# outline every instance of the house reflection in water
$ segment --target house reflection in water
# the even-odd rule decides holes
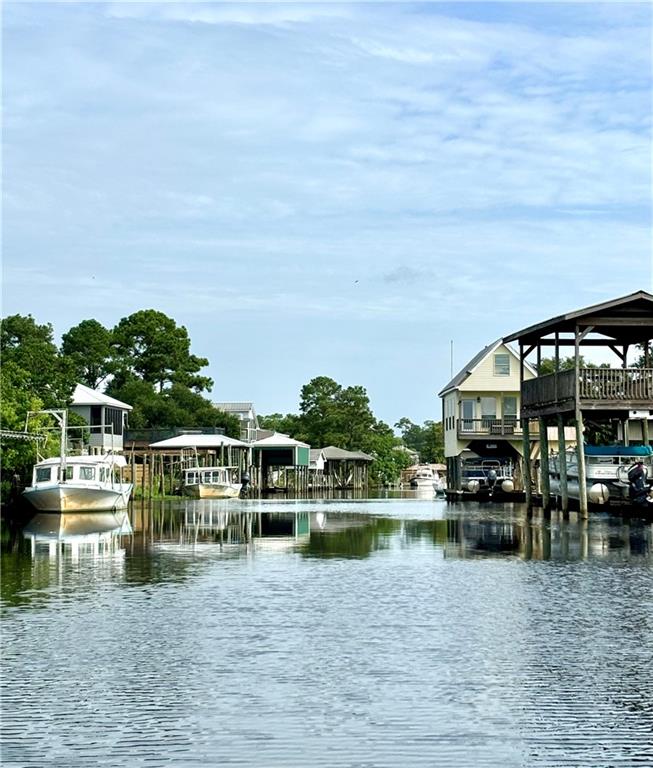
[[[629,522],[619,518],[609,518],[594,520],[589,524],[586,520],[566,521],[554,514],[550,520],[527,519],[510,521],[453,519],[447,521],[447,539],[442,542],[445,556],[452,558],[489,557],[513,557],[525,560],[571,560],[604,559],[619,562],[641,557],[651,558],[653,551],[653,537],[651,525],[635,521]]]

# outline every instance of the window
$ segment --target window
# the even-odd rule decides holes
[[[51,480],[51,467],[40,467],[36,469],[36,482],[47,482]]]
[[[68,465],[65,469],[65,480],[72,480],[73,476],[73,467]],[[58,476],[61,481],[61,468],[59,468],[58,471]]]
[[[481,412],[483,427],[490,428],[496,420],[496,397],[481,397]]]
[[[81,466],[80,468],[79,479],[82,480],[90,481],[94,480],[95,472],[95,468],[91,467]]]
[[[517,417],[517,396],[504,396],[503,401],[503,413],[504,421],[516,421]]]
[[[498,353],[494,355],[494,376],[510,376],[510,355],[506,353]]]

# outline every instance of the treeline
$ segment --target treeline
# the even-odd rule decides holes
[[[147,308],[123,318],[114,328],[107,328],[94,319],[84,320],[63,334],[60,346],[55,343],[51,324],[38,324],[31,315],[12,315],[3,319],[0,336],[2,398],[0,404],[2,429],[23,431],[27,412],[69,406],[77,382],[105,393],[132,406],[129,421],[130,429],[182,427],[196,428],[223,427],[229,436],[239,437],[239,419],[217,409],[203,394],[212,388],[213,380],[201,374],[209,360],[193,355],[187,330],[162,312]],[[366,390],[360,386],[343,387],[332,379],[323,376],[315,378],[301,389],[299,414],[274,414],[261,418],[262,426],[288,434],[315,447],[332,445],[351,450],[361,450],[374,456],[373,477],[380,482],[393,482],[412,460],[405,447],[418,452],[422,461],[442,461],[442,425],[428,421],[422,428],[403,417],[395,426],[402,434],[398,438],[390,426],[373,415]],[[16,470],[26,478],[34,459],[34,445],[11,440],[2,445],[2,487]]]

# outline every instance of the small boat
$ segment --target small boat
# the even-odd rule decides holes
[[[652,504],[647,493],[637,493],[629,478],[630,472],[638,462],[642,462],[645,492],[653,480],[653,447],[644,445],[636,446],[613,445],[605,446],[589,446],[585,445],[585,457],[586,483],[589,503],[600,505],[621,505],[648,506]],[[578,460],[575,452],[568,452],[566,456],[568,496],[572,499],[579,500]],[[556,454],[549,457],[549,468],[550,486],[552,494],[560,494],[560,456]]]
[[[100,455],[62,456],[44,459],[35,464],[33,471],[32,484],[23,491],[24,497],[40,512],[103,512],[127,508],[133,484],[121,482],[121,471],[126,465],[125,456],[110,453]]]
[[[238,497],[242,487],[242,483],[236,482],[238,467],[230,466],[195,467],[184,470],[182,492],[186,495],[196,498],[202,499]]]

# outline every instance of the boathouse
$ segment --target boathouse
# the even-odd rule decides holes
[[[334,487],[341,490],[346,489],[359,489],[367,486],[369,479],[369,465],[374,461],[373,457],[361,451],[349,451],[333,446],[329,446],[322,449],[326,461],[324,471],[325,475],[331,478]]]
[[[253,455],[252,461],[253,483],[262,490],[291,490],[303,492],[307,490],[309,485],[310,446],[306,443],[294,439],[287,435],[276,432],[268,436],[255,441],[251,444]]]
[[[551,502],[549,479],[547,426],[557,427],[560,451],[561,507],[568,510],[567,475],[565,453],[565,425],[573,425],[576,432],[580,513],[586,517],[588,510],[584,442],[585,425],[590,420],[595,424],[619,422],[621,436],[627,443],[632,433],[630,421],[637,420],[639,440],[646,445],[650,443],[650,420],[653,415],[653,371],[650,348],[653,337],[653,296],[645,290],[557,316],[508,335],[503,342],[517,342],[519,346],[521,403],[520,416],[522,427],[523,454],[530,455],[531,423],[537,424],[542,441],[541,452],[542,504],[547,509]],[[581,364],[581,354],[592,348],[617,361],[614,367],[588,367]],[[555,359],[554,373],[539,375],[543,352]],[[561,351],[572,352],[575,364],[569,371],[560,368]],[[524,463],[527,503],[531,503],[531,480],[529,463]],[[527,374],[531,367],[527,362],[528,356],[535,356],[536,377]]]

